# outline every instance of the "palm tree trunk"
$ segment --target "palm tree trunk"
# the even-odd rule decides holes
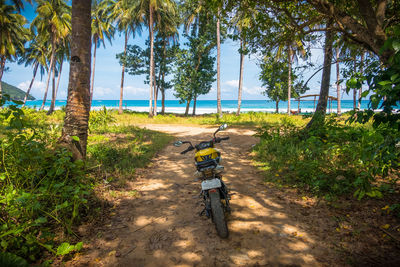
[[[164,115],[165,113],[165,89],[163,88],[161,89],[162,97],[162,107],[161,114]]]
[[[50,107],[47,113],[48,116],[54,112],[56,96],[55,81],[55,64],[53,64],[52,77],[52,97]]]
[[[95,70],[96,56],[96,52],[98,39],[97,35],[94,37],[95,39],[93,43],[94,43],[93,53],[92,74],[91,82],[90,97],[90,105],[91,103],[93,98],[94,84]]]
[[[341,87],[339,83],[340,79],[339,59],[340,55],[340,51],[339,47],[336,47],[336,74],[337,82],[336,81],[337,88],[337,113],[340,117],[341,113]]]
[[[357,107],[360,111],[361,106],[362,90],[362,83],[358,91],[358,102]],[[362,54],[361,53],[360,68],[360,74],[363,75],[363,70],[364,54],[364,50]]]
[[[318,124],[323,123],[325,118],[328,99],[329,94],[329,90],[331,70],[332,55],[333,37],[334,37],[333,32],[331,29],[333,21],[329,20],[326,26],[327,29],[326,34],[324,49],[324,65],[321,84],[320,94],[318,102],[315,113],[312,118],[310,122],[307,124],[306,128],[311,128],[314,124]]]
[[[47,97],[47,96],[49,85],[51,75],[54,70],[53,65],[54,67],[55,61],[55,41],[53,36],[52,38],[52,50],[50,64],[49,69],[47,82],[42,104],[39,110],[43,110]]]
[[[59,72],[57,81],[56,90],[56,97],[58,94],[58,92],[60,80],[62,71],[63,64],[64,58],[61,59],[61,60]]]
[[[1,56],[0,67],[0,99],[2,99],[2,93],[3,95],[2,88],[2,79],[5,67],[5,64],[6,60],[5,56]]]
[[[220,10],[218,9],[217,28],[217,71],[217,111],[219,118],[222,118],[221,98],[220,77],[220,52],[221,54],[220,47],[220,20],[219,18],[220,14]]]
[[[162,108],[161,112],[163,116],[165,112],[165,90],[164,86],[165,80],[165,74],[166,66],[165,68],[166,52],[166,39],[164,36],[163,43],[163,58],[161,66],[164,68],[162,68],[160,67],[160,74],[162,69],[162,74],[161,83],[160,89],[162,94]]]
[[[35,62],[34,70],[32,79],[30,84],[24,97],[24,99],[22,107],[24,107],[26,103],[28,97],[31,89],[32,88],[39,65],[39,63],[37,62]]]
[[[358,89],[354,88],[353,91],[353,110],[356,110],[357,104],[357,93]],[[354,60],[354,73],[358,72],[357,71],[356,64],[356,57]]]
[[[150,92],[149,111],[149,117],[153,117],[154,115],[154,110],[152,105],[153,97],[153,73],[154,69],[153,64],[154,66],[153,49],[154,42],[153,33],[153,10],[151,4],[150,6],[151,0],[149,3],[149,29],[150,49],[150,67],[149,80]]]
[[[183,115],[188,116],[189,109],[191,100],[189,98],[187,101],[185,112],[185,114]]]
[[[195,94],[194,97],[194,102],[192,116],[195,116],[196,110],[197,98],[197,94]]]
[[[157,114],[157,107],[158,91],[158,87],[156,86],[156,82],[155,71],[154,64],[153,66],[153,72],[154,76],[153,79],[154,95],[154,110],[153,115],[156,116]]]
[[[68,94],[66,109],[66,113],[64,121],[64,125],[59,143],[67,147],[72,152],[74,159],[85,159],[86,153],[88,130],[88,125],[90,106],[90,88],[91,48],[91,1],[72,0],[72,18],[71,22],[72,26],[71,41],[71,57],[69,77]],[[77,137],[78,141],[73,138]]]
[[[288,115],[291,115],[291,99],[292,81],[292,52],[293,54],[292,48],[289,42],[288,47],[288,109],[287,111]]]
[[[244,47],[245,45],[241,37],[240,39],[240,45],[241,49],[240,58],[240,70],[239,79],[238,98],[238,106],[236,114],[238,117],[240,114],[241,104],[242,96],[242,92],[243,76],[244,58]]]
[[[124,81],[125,65],[125,61],[122,65],[122,73],[121,80],[120,93],[119,110],[119,114],[122,114],[123,110],[122,111],[123,97],[123,91]],[[130,30],[126,29],[125,34],[124,51],[124,60],[126,56],[127,45],[129,33],[129,31]]]

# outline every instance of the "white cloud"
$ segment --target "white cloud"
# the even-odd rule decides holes
[[[249,88],[247,87],[243,87],[243,90],[245,94],[254,96],[257,95],[263,95],[261,94],[265,89],[260,86],[254,86]]]
[[[32,87],[31,91],[35,90],[36,91],[40,90],[39,91],[44,93],[46,85],[45,82],[41,81],[39,81],[35,80],[32,86]],[[17,86],[19,88],[25,91],[28,89],[31,82],[31,80],[27,80],[27,81],[19,83]]]
[[[124,89],[125,92],[129,94],[136,95],[138,94],[149,93],[149,87],[145,88],[140,87],[126,86]]]
[[[35,80],[32,86],[30,93],[33,96],[37,99],[42,99],[46,87],[46,83],[42,81],[38,80]],[[27,81],[22,82],[17,85],[18,88],[23,90],[26,91],[27,91],[31,82],[31,80],[27,80]]]
[[[36,80],[35,80],[32,86],[30,93],[33,96],[37,99],[43,99],[44,93],[46,88],[46,84],[44,81]],[[66,99],[67,97],[67,89],[62,89],[62,84],[60,84],[57,96],[57,99]],[[25,91],[28,89],[31,81],[27,79],[27,81],[19,83],[17,87]],[[50,82],[48,90],[47,99],[50,99],[52,95],[52,86]]]
[[[108,96],[108,97],[112,95],[113,94],[113,90],[110,88],[98,87],[94,87],[93,93],[94,95],[94,99],[106,97]]]
[[[238,87],[239,83],[239,80],[230,80],[223,83],[225,84],[232,87]]]
[[[149,97],[149,87],[137,87],[129,85],[125,85],[123,91],[123,98],[128,100],[129,99],[148,99]],[[117,87],[112,87],[114,88],[106,87],[95,87],[94,90],[94,94],[93,98],[97,100],[104,100],[119,99],[120,92],[120,88],[119,86]]]
[[[124,87],[124,98],[127,99],[149,99],[149,94],[150,94],[148,86],[142,87],[129,86],[131,85]],[[161,97],[160,94],[159,92],[159,97]]]

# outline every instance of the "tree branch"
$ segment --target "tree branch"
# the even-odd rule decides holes
[[[316,8],[319,12],[327,16],[335,19],[337,23],[340,27],[342,32],[352,35],[354,40],[355,38],[359,42],[368,45],[371,51],[378,55],[379,55],[379,51],[383,44],[386,39],[385,35],[376,34],[377,30],[372,32],[361,24],[354,18],[342,10],[338,8],[333,4],[325,0],[307,0],[310,4]],[[388,59],[388,56],[383,56],[384,60]],[[371,6],[371,4],[367,1],[367,5]],[[357,0],[361,2],[366,0]]]
[[[387,6],[387,0],[380,0],[378,1],[377,2],[377,6],[375,14],[376,14],[376,18],[378,25],[382,28],[383,28],[385,17],[386,10]]]

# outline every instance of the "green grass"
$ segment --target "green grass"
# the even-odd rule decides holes
[[[382,197],[383,193],[389,191],[384,188],[394,185],[398,177],[399,150],[394,147],[400,136],[398,132],[388,127],[382,127],[375,129],[369,124],[344,124],[341,118],[333,116],[328,116],[324,125],[320,125],[318,128],[307,130],[292,123],[291,119],[285,118],[279,124],[264,125],[259,131],[260,142],[254,149],[256,156],[256,165],[264,172],[267,182],[272,182],[281,186],[288,186],[302,189],[316,196],[322,196],[329,200],[338,196],[352,194],[359,199],[366,197]],[[396,178],[392,180],[388,178],[389,174]],[[376,183],[377,178],[384,182]]]
[[[113,185],[108,190],[110,196],[120,196],[117,194],[125,194],[130,197],[138,197],[138,191],[113,190],[125,185],[127,180],[134,179],[136,169],[147,166],[156,153],[162,149],[171,141],[172,137],[166,134],[141,128],[131,125],[125,126],[115,121],[114,116],[103,110],[95,113],[90,125],[86,163],[79,161],[71,162],[71,153],[56,145],[60,136],[65,113],[60,110],[47,117],[46,112],[25,108],[9,114],[9,108],[2,108],[0,112],[0,156],[0,192],[0,203],[4,204],[0,210],[0,253],[7,252],[20,256],[31,262],[37,262],[47,251],[48,259],[71,252],[62,249],[66,247],[80,249],[79,240],[73,232],[81,222],[95,218],[101,202],[107,199],[106,195],[93,193],[101,191],[105,183]]]
[[[158,115],[152,118],[148,118],[148,113],[144,112],[123,111],[125,112],[119,116],[118,111],[109,111],[116,120],[115,123],[121,125],[125,125],[158,124],[175,124],[198,125],[218,125],[226,122],[229,125],[242,126],[259,126],[268,123],[278,123],[283,118],[288,117],[286,114],[279,114],[259,112],[251,112],[243,113],[238,116],[231,113],[223,113],[223,117],[219,118],[217,114],[208,114],[192,116],[184,116],[180,114],[172,114]],[[302,126],[308,122],[309,118],[298,115],[290,117],[292,121],[295,125]]]
[[[140,128],[133,126],[118,126],[114,125],[97,130],[89,136],[88,148],[87,149],[89,161],[93,165],[100,164],[103,175],[112,175],[114,179],[130,179],[134,177],[135,169],[144,167],[148,164],[155,154],[167,145],[172,140],[172,136],[163,133]]]

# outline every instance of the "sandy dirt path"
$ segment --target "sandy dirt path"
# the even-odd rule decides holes
[[[332,264],[334,253],[324,245],[324,241],[309,233],[302,217],[309,216],[307,209],[289,201],[277,193],[277,189],[270,188],[264,184],[262,175],[252,164],[249,154],[252,146],[258,142],[252,130],[241,128],[229,128],[219,136],[230,136],[230,140],[222,142],[219,146],[226,172],[224,179],[232,195],[231,204],[232,212],[228,218],[229,238],[225,240],[219,238],[211,221],[204,216],[198,216],[202,209],[200,194],[200,183],[193,178],[194,170],[193,153],[180,154],[184,147],[177,148],[170,144],[154,158],[151,167],[140,171],[137,179],[127,185],[132,190],[137,190],[138,194],[134,197],[124,196],[116,197],[114,211],[101,229],[92,230],[100,232],[94,233],[81,254],[68,262],[66,266],[323,266]],[[196,143],[210,138],[214,128],[172,125],[145,125],[150,129],[169,133],[182,140],[188,140]]]

